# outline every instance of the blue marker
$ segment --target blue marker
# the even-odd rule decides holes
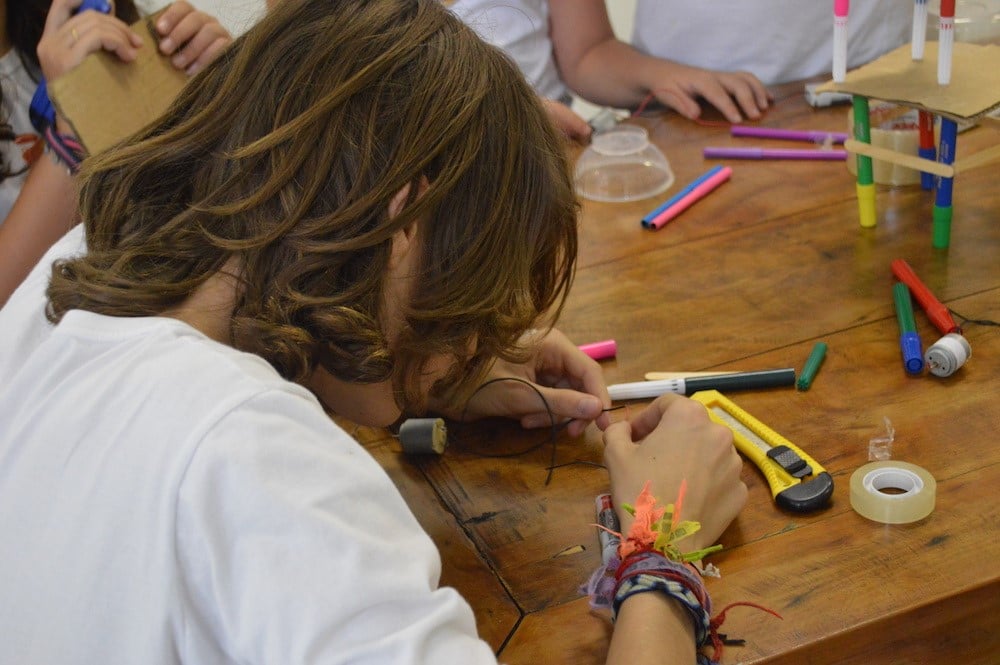
[[[672,197],[666,201],[644,217],[641,221],[643,228],[649,228],[653,219],[670,207],[675,204],[701,184],[723,169],[723,165],[717,165],[705,173],[694,180]]]
[[[936,183],[936,194],[933,217],[932,244],[934,248],[942,249],[949,247],[952,216],[952,196],[953,178],[938,177]],[[942,116],[940,126],[939,164],[953,165],[955,157],[955,150],[957,139],[957,125],[955,121]]]
[[[912,309],[911,295],[908,286],[902,282],[895,282],[893,289],[893,294],[898,324],[900,332],[900,347],[906,372],[913,375],[920,374],[924,367],[924,363],[920,337],[916,331],[915,321]]]

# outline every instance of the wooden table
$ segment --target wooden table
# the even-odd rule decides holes
[[[728,394],[736,403],[815,457],[835,478],[835,490],[830,508],[807,516],[778,510],[758,469],[747,463],[742,474],[750,490],[749,504],[720,540],[726,549],[712,558],[724,577],[707,583],[717,608],[745,599],[777,610],[784,620],[745,607],[730,610],[723,632],[747,639],[746,647],[727,647],[723,663],[811,664],[996,663],[1000,657],[1000,328],[971,324],[964,327],[974,355],[952,378],[910,377],[903,372],[892,295],[891,259],[903,257],[941,300],[968,318],[1000,320],[1000,189],[997,168],[983,167],[955,178],[952,241],[947,251],[931,248],[932,194],[915,187],[878,189],[878,227],[859,228],[854,179],[841,162],[732,162],[732,180],[658,232],[642,230],[638,220],[664,198],[619,204],[583,203],[579,269],[560,327],[578,343],[615,338],[618,358],[603,364],[608,383],[640,380],[646,370],[801,368],[815,341],[827,341],[830,350],[811,390],[778,389]],[[545,484],[552,449],[546,432],[525,432],[515,424],[494,421],[449,427],[450,446],[443,457],[413,458],[402,455],[395,440],[382,431],[360,430],[357,435],[388,470],[443,553],[443,583],[459,588],[476,612],[481,632],[508,665],[544,663],[603,664],[611,628],[607,617],[592,612],[577,590],[600,559],[594,520],[594,496],[607,489],[600,434],[593,426],[579,440],[558,437],[551,483]],[[863,519],[850,506],[849,483],[852,473],[868,461],[868,440],[881,433],[887,416],[896,429],[893,458],[926,468],[937,480],[937,509],[918,523],[890,526]],[[760,145],[763,141],[730,138],[725,127],[702,126],[669,114],[638,119],[667,155],[678,179],[671,193],[710,167],[700,152],[705,145]],[[784,128],[846,130],[846,108],[811,109],[796,85],[775,89],[778,101],[760,124]],[[962,135],[958,149],[968,154],[996,142],[998,132],[980,127]],[[940,336],[917,306],[915,318],[926,347]]]

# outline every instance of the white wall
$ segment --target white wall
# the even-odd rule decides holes
[[[623,41],[630,41],[632,29],[634,22],[634,16],[636,0],[606,0],[609,17],[616,35]]]

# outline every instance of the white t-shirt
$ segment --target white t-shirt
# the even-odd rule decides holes
[[[2,86],[2,109],[0,109],[0,119],[10,124],[15,135],[29,137],[39,141],[38,135],[30,121],[29,106],[37,85],[25,68],[16,50],[12,49],[0,59],[0,86]],[[6,177],[0,184],[0,225],[4,221],[17,198],[27,174],[27,170],[19,175]],[[0,157],[8,172],[16,173],[26,166],[23,156],[23,146],[7,141],[0,141]]]
[[[469,26],[485,41],[501,49],[513,59],[537,93],[545,98],[568,102],[570,98],[567,87],[561,79],[557,69],[550,37],[548,4],[546,0],[455,0],[448,8]]]
[[[44,324],[42,294],[53,257],[71,254],[83,245],[79,226],[52,249],[0,313],[0,590],[0,663],[98,664],[335,663],[497,663],[490,647],[477,637],[472,610],[453,588],[438,588],[440,561],[436,550],[381,467],[325,414],[312,393],[281,378],[266,361],[215,342],[184,323],[165,317],[113,318],[79,310],[69,311],[57,327]]]
[[[637,0],[632,42],[637,49],[646,53],[692,66],[719,71],[749,71],[768,85],[832,74],[833,2],[829,0],[701,0],[694,2],[675,0]],[[911,35],[913,2],[909,0],[855,0],[850,6],[848,29],[848,68],[860,66],[909,41]]]

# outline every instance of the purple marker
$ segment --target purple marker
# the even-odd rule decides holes
[[[731,148],[727,147],[705,147],[703,153],[704,158],[740,159],[767,160],[771,159],[780,160],[806,160],[845,161],[848,153],[844,150],[794,149]]]
[[[754,126],[732,125],[730,134],[735,137],[751,137],[773,139],[779,139],[823,143],[828,140],[835,144],[843,144],[848,137],[846,133],[817,130],[796,130]]]

